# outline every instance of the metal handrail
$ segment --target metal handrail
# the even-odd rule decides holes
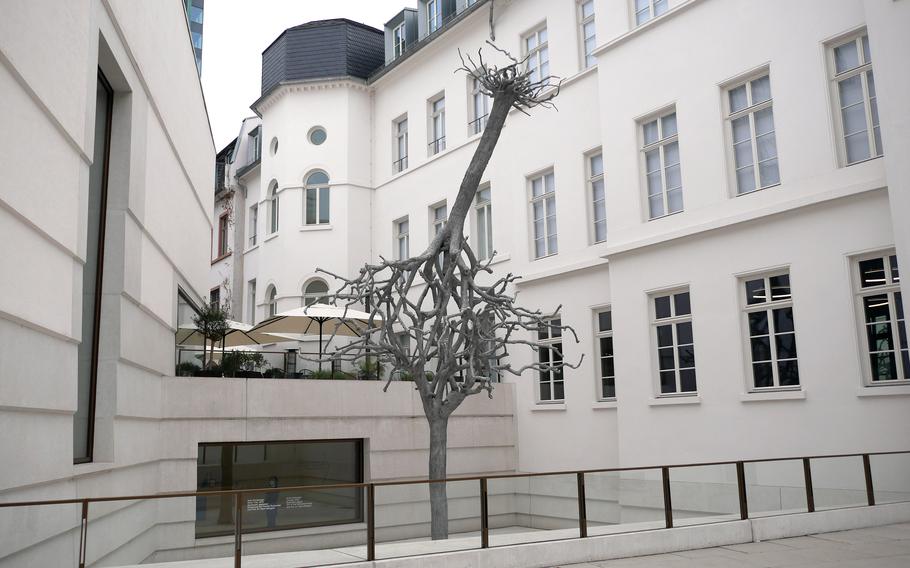
[[[740,519],[749,519],[745,477],[745,464],[788,461],[801,461],[803,466],[807,507],[809,514],[815,511],[814,494],[810,460],[858,457],[862,460],[868,506],[875,506],[874,491],[870,456],[910,454],[910,450],[889,451],[768,458],[611,468],[453,477],[442,479],[424,479],[315,485],[302,485],[277,488],[278,492],[295,491],[316,491],[334,489],[367,489],[367,561],[376,561],[375,541],[375,492],[377,487],[453,482],[476,481],[480,482],[481,548],[489,548],[488,480],[563,475],[576,476],[579,532],[579,539],[588,537],[585,489],[585,476],[589,474],[652,470],[660,470],[666,528],[674,528],[673,519],[670,480],[670,469],[727,465],[736,466]],[[275,492],[276,488],[267,488],[172,492],[143,495],[96,497],[8,502],[0,502],[0,509],[16,507],[74,504],[81,504],[79,567],[84,568],[88,526],[89,503],[189,497],[234,496],[234,567],[240,568],[242,555],[242,495]]]

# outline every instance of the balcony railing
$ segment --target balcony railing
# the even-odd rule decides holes
[[[441,137],[436,139],[429,143],[428,147],[430,155],[435,155],[443,151],[446,147],[446,136]]]
[[[344,560],[310,559],[318,565],[501,546],[696,525],[831,509],[872,506],[879,502],[910,502],[910,451],[824,455],[536,473],[524,473],[366,483],[343,483],[74,499],[40,500],[0,503],[0,527],[28,526],[27,543],[0,534],[0,543],[32,552],[43,534],[55,539],[67,527],[53,507],[72,507],[67,518],[69,529],[78,532],[78,567],[86,566],[86,548],[109,550],[110,520],[104,518],[145,501],[191,499],[184,507],[151,504],[149,511],[190,517],[169,521],[172,532],[191,520],[192,502],[196,503],[196,522],[199,518],[199,503],[218,496],[225,504],[218,512],[218,522],[232,532],[234,567],[242,566],[243,535],[273,528],[281,494],[285,495],[285,508],[298,517],[308,514],[316,516],[337,507],[350,517],[352,506],[358,519],[365,517],[366,525],[345,525],[349,533],[355,530],[363,545],[344,548]],[[440,542],[404,542],[415,521],[400,512],[410,502],[420,511],[418,523],[427,524],[428,486],[434,483],[446,483],[450,502],[450,530],[455,526],[480,532],[428,552],[426,545]],[[605,523],[617,491],[625,488],[624,505],[635,509],[635,522]],[[545,519],[551,526],[560,516],[564,522],[556,528],[530,529],[524,533],[499,531],[518,517]],[[468,510],[469,524],[457,518]],[[320,533],[316,539],[332,536]],[[48,525],[40,528],[37,519]],[[386,549],[385,542],[396,541]],[[394,513],[397,523],[389,520]]]
[[[393,170],[395,173],[399,173],[407,169],[408,165],[408,158],[409,157],[405,156],[393,162]]]
[[[468,123],[469,131],[472,135],[481,133],[484,129],[488,118],[488,113],[473,120]]]

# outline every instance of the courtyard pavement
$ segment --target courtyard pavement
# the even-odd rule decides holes
[[[759,567],[778,568],[910,568],[910,522],[892,525],[799,537],[664,554],[560,566],[555,568],[753,568]]]

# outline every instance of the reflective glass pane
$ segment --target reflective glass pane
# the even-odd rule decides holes
[[[757,104],[771,99],[770,79],[768,75],[751,81],[752,105]]]
[[[660,195],[653,195],[648,198],[649,208],[649,216],[651,219],[663,216],[666,213],[664,212],[663,197]]]
[[[674,303],[674,314],[678,316],[681,315],[686,315],[691,313],[690,298],[690,294],[687,292],[681,292],[673,295]]]
[[[855,40],[834,48],[834,52],[836,73],[840,73],[852,69],[860,65],[859,54]]]
[[[737,184],[737,190],[739,194],[750,192],[756,189],[754,166],[750,166],[737,170],[736,174]]]
[[[677,124],[676,113],[672,113],[661,118],[661,138],[668,138],[677,134]]]
[[[795,335],[794,333],[787,333],[783,334],[775,334],[775,342],[777,353],[777,357],[781,359],[797,358],[797,353]]]
[[[794,325],[792,307],[787,307],[783,308],[777,308],[773,310],[774,324],[774,328],[776,333],[790,332],[794,331]]]
[[[771,360],[770,338],[766,335],[761,337],[754,337],[750,340],[752,356],[752,360],[756,362],[759,361],[767,361]]]
[[[766,335],[768,334],[768,320],[766,311],[748,313],[749,332],[751,336]]]
[[[671,313],[670,308],[670,296],[662,296],[654,298],[656,318],[660,319],[670,317]]]
[[[781,386],[799,386],[799,380],[798,365],[796,360],[789,360],[787,361],[778,361],[778,369],[779,381]]]
[[[749,306],[767,301],[767,295],[765,289],[765,278],[759,278],[757,279],[745,281],[746,301]]]
[[[645,145],[648,145],[657,141],[658,139],[658,128],[657,121],[655,120],[642,125],[643,132],[643,136]]]
[[[866,323],[885,322],[890,320],[890,314],[888,298],[887,294],[877,294],[864,297],[863,300],[865,319]]]
[[[317,203],[317,190],[311,188],[306,190],[306,224],[315,224],[317,221],[316,209]]]
[[[694,345],[685,345],[678,347],[678,359],[680,368],[691,367],[695,367],[695,362]]]
[[[746,141],[734,144],[734,162],[737,169],[743,168],[747,166],[751,166],[753,163],[753,156],[751,139]]]
[[[773,377],[773,367],[771,362],[761,362],[759,363],[753,363],[753,375],[755,388],[765,388],[774,386]]]
[[[881,323],[877,324],[871,324],[866,326],[867,330],[867,338],[870,351],[889,351],[894,349],[892,330],[890,323]]]
[[[758,136],[774,131],[773,112],[772,108],[768,107],[754,113],[755,128],[757,137]]]
[[[590,158],[591,175],[594,176],[603,175],[603,159],[601,154],[596,154]]]
[[[612,315],[610,311],[606,311],[598,313],[598,323],[600,331],[610,331],[612,328]]]
[[[679,371],[680,375],[680,392],[694,392],[697,390],[696,385],[696,374],[695,369],[682,369]]]
[[[706,466],[678,467],[671,468],[669,472],[673,522],[674,526],[685,526],[735,520],[739,520],[739,497],[735,464]],[[702,557],[692,564],[698,566],[707,566]],[[659,566],[669,565],[658,561]],[[646,563],[652,559],[645,558]]]
[[[910,469],[910,453],[899,453],[901,454],[870,455],[870,466],[872,474],[875,500],[876,504],[910,501],[910,477],[906,474]]]
[[[745,471],[746,493],[749,515],[757,517],[807,511],[807,504],[802,460],[787,460],[783,461],[744,463]]]
[[[874,258],[858,262],[861,282],[861,287],[866,287],[882,285],[887,283],[883,258]],[[892,256],[895,260],[892,263],[892,275],[896,266],[896,257]]]
[[[775,158],[777,155],[775,134],[772,132],[757,137],[757,152],[759,161]]]
[[[863,93],[861,75],[855,75],[838,82],[838,89],[840,96],[841,108],[859,103],[863,101]]]
[[[790,280],[788,274],[783,274],[781,275],[771,276],[769,280],[771,291],[771,300],[774,301],[791,299]]]
[[[657,327],[657,334],[658,346],[663,347],[672,345],[672,325],[662,325]]]
[[[676,384],[675,371],[662,371],[658,374],[660,375],[661,391],[662,394],[672,393],[676,392]]]
[[[693,343],[692,322],[681,322],[676,325],[677,343],[681,345]]]
[[[748,107],[749,106],[747,94],[746,85],[742,85],[729,91],[729,103],[731,112],[737,112]]]
[[[676,189],[670,189],[667,194],[668,210],[669,213],[676,213],[683,210],[683,206],[682,191],[680,187]]]
[[[864,505],[868,505],[862,456],[849,456],[851,457],[815,459],[811,459],[812,484],[816,510],[821,510]]]
[[[329,223],[330,219],[329,220],[330,203],[329,188],[319,188],[319,223]]]
[[[734,143],[750,140],[751,136],[751,127],[748,115],[736,119],[731,122],[732,126],[733,139]]]
[[[870,354],[870,361],[872,380],[877,381],[897,380],[897,375],[896,360],[893,352],[886,352],[882,353],[876,353]]]
[[[759,173],[762,187],[766,187],[780,183],[780,176],[778,166],[778,160],[776,158],[765,161],[759,163]]]
[[[671,370],[675,368],[675,362],[672,348],[661,348],[658,350],[659,368],[661,371],[666,370]]]

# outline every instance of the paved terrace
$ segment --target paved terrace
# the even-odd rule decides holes
[[[732,568],[778,567],[785,568],[910,568],[910,522],[877,527],[750,543],[656,555],[627,558],[599,562],[565,565],[557,568],[711,568],[715,567]]]

